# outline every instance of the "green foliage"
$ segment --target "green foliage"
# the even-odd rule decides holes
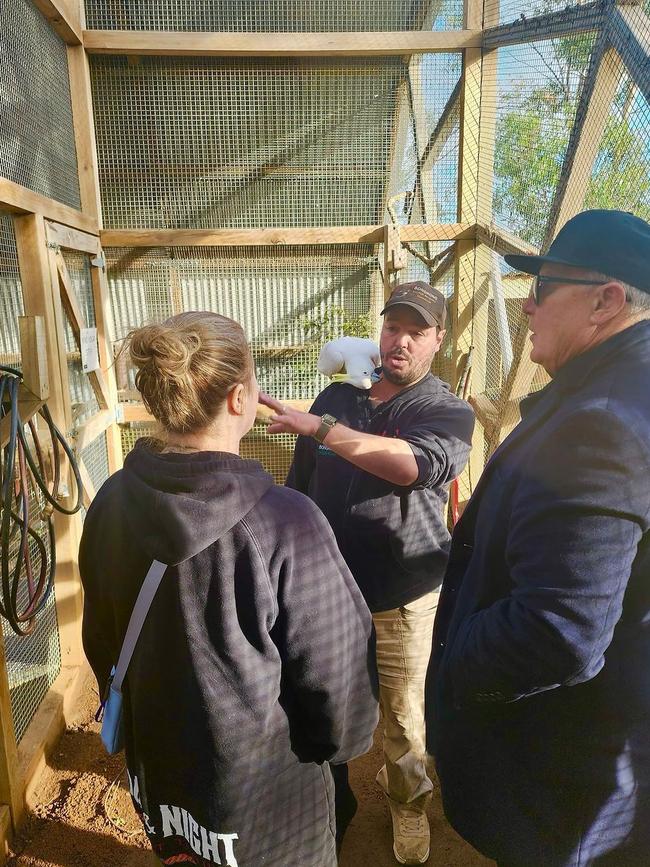
[[[579,94],[588,68],[593,38],[589,36],[552,40],[552,46],[532,49],[538,54],[540,71],[544,70],[544,80],[535,88],[516,87],[505,97],[506,111],[501,115],[498,125],[495,159],[495,207],[512,230],[531,243],[538,244],[542,241],[575,116]],[[591,177],[585,177],[585,207],[616,208],[631,210],[646,219],[650,219],[650,149],[649,144],[650,108],[643,112],[644,103],[633,83],[624,77],[621,81],[599,148]]]
[[[317,343],[319,348],[326,342],[342,336],[354,336],[364,338],[372,338],[373,330],[373,322],[370,313],[353,315],[340,306],[333,306],[327,308],[320,317],[307,318],[303,319],[303,328],[308,341]]]

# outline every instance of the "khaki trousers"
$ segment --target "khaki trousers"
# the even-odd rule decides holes
[[[379,681],[380,702],[384,725],[383,747],[385,763],[377,775],[377,781],[389,797],[398,802],[424,806],[433,787],[426,771],[424,703],[424,688],[427,669],[432,647],[433,625],[439,594],[437,589],[399,608],[373,614],[377,646],[376,652]]]

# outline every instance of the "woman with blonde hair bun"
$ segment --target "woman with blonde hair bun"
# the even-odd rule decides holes
[[[137,369],[136,385],[160,429],[157,439],[140,439],[120,470],[102,486],[86,515],[80,553],[80,567],[85,591],[83,637],[86,652],[103,695],[123,643],[134,605],[152,560],[167,566],[140,631],[123,686],[125,749],[131,792],[156,855],[164,863],[218,864],[233,867],[333,867],[336,863],[332,781],[328,763],[345,762],[369,750],[378,715],[370,660],[371,617],[336,545],[327,521],[309,498],[275,483],[257,462],[240,458],[239,443],[254,423],[259,394],[250,351],[239,324],[209,312],[189,312],[135,331],[129,337],[130,356]]]

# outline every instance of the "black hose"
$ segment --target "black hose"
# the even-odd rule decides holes
[[[19,412],[19,389],[23,374],[14,368],[0,366],[0,418],[9,418],[9,430],[0,465],[0,613],[7,621],[14,632],[20,635],[27,635],[35,629],[36,617],[47,603],[54,584],[56,561],[55,536],[51,514],[53,509],[70,516],[80,509],[82,501],[82,484],[78,467],[72,450],[54,422],[46,404],[39,411],[47,426],[52,445],[52,491],[49,490],[43,453],[35,426],[30,419],[29,425],[36,452],[35,460],[25,433],[25,427]],[[66,508],[59,502],[59,490],[61,478],[61,448],[68,458],[76,482],[77,495],[74,507]],[[45,521],[47,540],[29,523],[30,496],[34,484],[51,508],[46,507],[42,516]],[[17,550],[16,562],[11,569],[10,549]],[[20,593],[23,581],[27,584],[27,593]],[[27,601],[19,603],[19,596],[26,596]],[[32,549],[39,564],[33,562]],[[30,551],[30,541],[34,544]]]

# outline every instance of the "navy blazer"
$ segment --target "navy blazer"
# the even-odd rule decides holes
[[[650,321],[642,321],[567,363],[548,387],[525,401],[521,423],[492,456],[454,534],[435,627],[433,651],[427,681],[427,747],[436,757],[445,811],[453,826],[483,853],[510,866],[650,865]]]

